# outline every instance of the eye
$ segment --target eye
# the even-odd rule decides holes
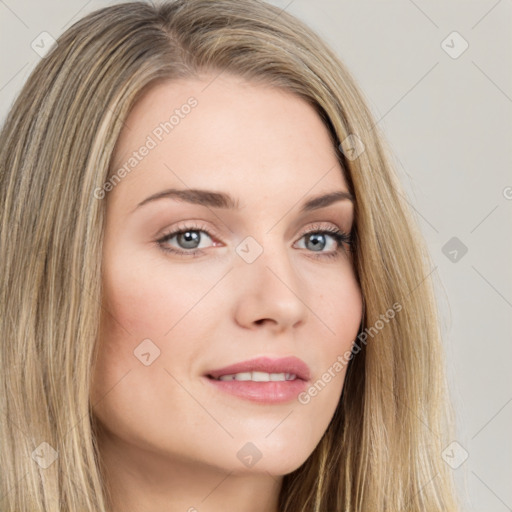
[[[308,249],[309,252],[318,253],[313,255],[315,257],[338,257],[344,249],[343,244],[345,244],[350,249],[352,241],[352,236],[342,231],[336,227],[330,226],[326,227],[321,225],[315,225],[303,234],[299,242],[305,239],[305,241],[300,248]],[[327,246],[328,250],[324,251]]]
[[[200,250],[209,246],[207,243],[208,239],[212,240],[210,235],[204,226],[188,225],[179,228],[166,234],[156,242],[164,251],[175,254],[184,255],[196,255],[202,251]],[[169,243],[174,242],[174,244]]]
[[[306,249],[313,257],[318,258],[326,257],[333,258],[340,256],[345,251],[344,244],[348,247],[349,251],[352,241],[352,236],[333,226],[328,226],[317,224],[310,227],[310,229],[303,233],[298,242],[300,249]],[[208,241],[213,242],[212,237],[208,230],[205,226],[192,224],[181,226],[166,234],[155,242],[163,251],[180,256],[198,256],[203,253],[203,249],[217,245],[214,243],[208,243]]]

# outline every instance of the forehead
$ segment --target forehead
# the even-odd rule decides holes
[[[131,185],[144,192],[154,191],[155,183],[181,187],[246,189],[252,187],[253,192],[268,193],[286,190],[303,194],[317,185],[317,190],[333,187],[346,189],[346,184],[328,130],[314,108],[302,98],[285,90],[258,83],[250,83],[239,77],[228,74],[205,75],[198,79],[165,81],[153,86],[142,95],[129,114],[116,147],[111,171],[124,167],[129,170],[123,184],[125,188]]]

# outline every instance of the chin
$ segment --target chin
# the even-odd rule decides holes
[[[306,455],[302,458],[298,459],[296,457],[288,461],[278,460],[266,464],[264,469],[263,469],[264,472],[273,476],[283,476],[291,473],[296,470],[300,467],[305,463],[309,456],[310,455]]]
[[[276,450],[266,447],[255,448],[256,444],[247,443],[241,449],[237,451],[237,457],[241,462],[233,464],[232,460],[228,462],[230,466],[229,470],[242,474],[256,473],[269,474],[275,476],[282,476],[291,473],[300,467],[308,458],[313,451],[305,451],[303,446],[291,446],[288,444]]]

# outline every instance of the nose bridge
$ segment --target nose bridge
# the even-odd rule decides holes
[[[259,235],[261,242],[252,236],[246,237],[236,248],[238,259],[235,265],[236,282],[238,289],[238,303],[237,312],[239,323],[250,324],[264,319],[271,320],[279,324],[292,326],[304,319],[306,312],[305,305],[300,296],[300,279],[290,258],[290,249],[285,246],[280,236],[275,233]]]
[[[245,279],[251,279],[251,275],[266,288],[270,287],[287,288],[283,283],[287,283],[290,288],[296,285],[296,277],[290,257],[289,250],[284,244],[282,240],[275,234],[259,234],[258,240],[252,236],[248,236],[237,246],[236,251],[241,261],[237,262],[241,268]]]

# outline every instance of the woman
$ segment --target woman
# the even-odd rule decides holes
[[[249,511],[457,511],[449,470],[440,455],[450,441],[450,418],[428,254],[370,114],[352,78],[331,50],[301,22],[275,7],[255,0],[177,0],[154,6],[138,2],[109,6],[85,17],[65,32],[31,75],[10,112],[2,132],[0,150],[2,310],[2,503],[2,511],[214,511],[232,508]]]

